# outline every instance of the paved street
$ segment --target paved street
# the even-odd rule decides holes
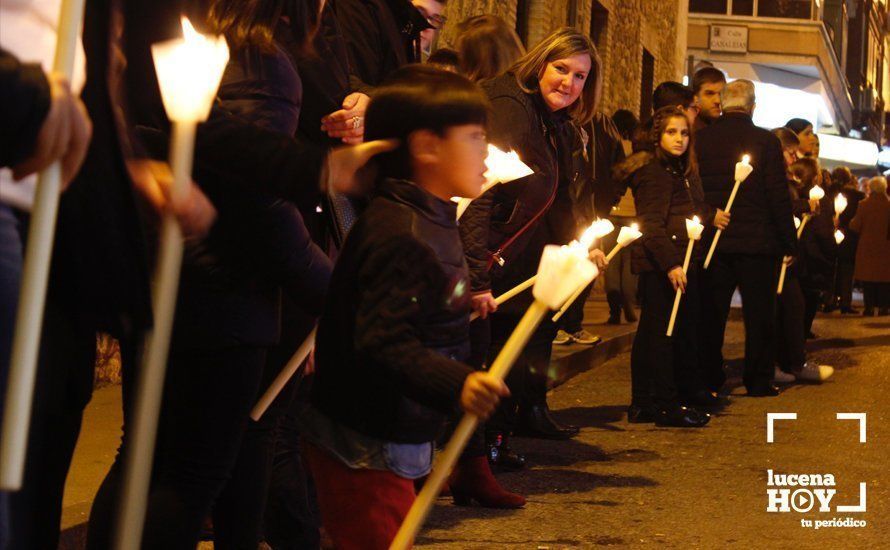
[[[629,354],[623,354],[570,380],[552,392],[551,403],[561,419],[584,427],[577,440],[563,442],[517,439],[515,446],[526,453],[534,468],[528,472],[499,475],[504,484],[530,497],[525,510],[499,511],[456,507],[443,497],[431,516],[417,546],[430,549],[503,548],[588,548],[597,546],[687,548],[886,548],[890,535],[890,494],[886,472],[890,459],[887,394],[890,389],[890,319],[834,316],[817,318],[814,330],[823,338],[810,343],[811,359],[836,366],[836,375],[822,386],[792,386],[776,398],[745,398],[743,387],[733,389],[730,405],[701,430],[660,429],[649,425],[628,425],[623,417],[629,394]],[[831,512],[767,513],[767,468],[779,473],[835,475],[837,493],[830,504]],[[730,386],[739,386],[743,337],[741,321],[731,321],[727,337],[727,355],[733,375]],[[868,521],[866,528],[830,527],[818,529],[801,527],[801,519],[828,520],[837,517]],[[766,414],[770,412],[796,412],[799,420],[776,422],[774,444],[766,444]],[[867,412],[867,443],[860,444],[857,421],[835,419],[836,412]],[[835,506],[859,504],[859,482],[867,482],[867,513],[836,512]]]

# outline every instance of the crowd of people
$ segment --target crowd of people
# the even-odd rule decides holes
[[[216,548],[368,548],[388,548],[432,465],[434,454],[464,412],[483,419],[448,480],[454,504],[514,509],[526,499],[502,486],[492,472],[529,467],[513,435],[557,440],[575,438],[580,428],[558,422],[547,405],[553,344],[594,344],[600,339],[581,327],[590,286],[559,320],[540,323],[504,382],[487,372],[533,299],[530,291],[500,305],[495,298],[536,274],[545,246],[568,243],[595,220],[609,218],[617,228],[589,253],[604,274],[610,324],[639,321],[632,351],[627,421],[669,428],[700,428],[727,402],[723,338],[734,294],[741,293],[745,330],[744,385],[750,397],[779,396],[778,384],[825,381],[834,369],[807,361],[805,345],[818,309],[853,314],[853,281],[863,284],[866,315],[888,315],[890,296],[890,202],[884,177],[869,178],[863,191],[849,169],[821,170],[813,125],[798,118],[773,131],[754,125],[755,85],[705,65],[694,74],[691,87],[666,81],[654,89],[654,113],[601,112],[602,62],[589,36],[561,28],[527,51],[511,26],[493,14],[458,21],[454,49],[436,48],[436,32],[448,23],[438,0],[184,0],[87,1],[83,30],[87,80],[79,97],[65,80],[0,49],[2,140],[0,162],[21,179],[61,159],[66,189],[61,197],[22,490],[0,495],[0,540],[17,549],[57,547],[63,487],[93,384],[97,332],[112,335],[121,345],[124,426],[121,446],[90,510],[87,548],[110,548],[121,503],[122,463],[130,448],[142,342],[152,323],[150,283],[160,216],[172,211],[187,239],[143,533],[144,548],[191,548],[210,531]],[[210,117],[198,130],[189,192],[171,197],[167,147],[170,132],[151,59],[150,44],[176,35],[183,12],[205,33],[225,35],[231,54]],[[7,370],[27,215],[0,203],[2,310],[0,359]],[[250,420],[249,410],[318,323],[315,351],[260,420]],[[482,192],[488,143],[516,152],[534,174]],[[620,227],[637,223],[643,236],[628,249],[606,261]],[[727,212],[736,164],[745,154],[753,168]],[[687,220],[695,216],[706,226],[686,268]],[[666,332],[676,291],[683,294],[674,333]],[[702,262],[718,229],[722,234],[709,267]],[[474,199],[458,221],[454,196]],[[835,213],[836,195],[847,197],[846,210]],[[825,190],[823,199],[807,198],[816,185]]]

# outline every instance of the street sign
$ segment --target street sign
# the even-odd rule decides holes
[[[710,25],[710,33],[709,48],[711,51],[722,52],[747,53],[748,49],[748,28],[743,26]]]

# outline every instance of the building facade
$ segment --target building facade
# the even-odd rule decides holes
[[[609,115],[619,109],[628,109],[637,114],[649,112],[653,85],[666,80],[681,80],[684,73],[687,0],[448,0],[445,13],[449,22],[440,38],[441,43],[453,44],[456,38],[454,34],[456,23],[470,16],[486,13],[498,15],[514,26],[527,47],[537,44],[552,31],[567,26],[575,27],[593,38],[603,62],[604,74],[604,90],[601,110]]]

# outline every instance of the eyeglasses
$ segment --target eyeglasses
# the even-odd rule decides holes
[[[439,14],[434,14],[426,17],[427,20],[432,27],[437,30],[441,30],[444,26],[447,21],[447,17],[443,15]]]

